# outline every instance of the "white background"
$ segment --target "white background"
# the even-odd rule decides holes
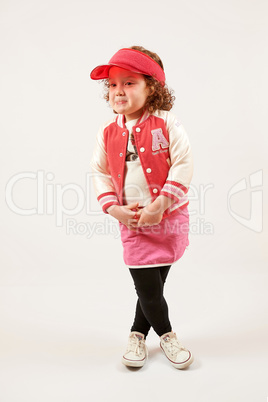
[[[266,1],[216,0],[116,1],[10,1],[2,0],[0,5],[1,81],[1,173],[0,362],[0,402],[137,401],[162,401],[169,397],[187,402],[250,402],[265,401],[268,395],[267,368],[268,347],[267,342],[267,136],[268,6]],[[192,144],[195,168],[190,195],[190,245],[181,260],[172,267],[166,285],[166,293],[172,325],[179,338],[194,353],[195,361],[186,371],[176,371],[160,351],[158,338],[152,329],[148,337],[150,359],[145,367],[135,372],[123,366],[121,361],[133,319],[136,296],[132,280],[122,258],[122,249],[115,221],[101,212],[87,179],[92,152],[98,127],[113,114],[102,97],[102,84],[89,80],[89,73],[96,65],[106,63],[117,50],[132,45],[141,45],[159,54],[164,63],[168,85],[175,90],[176,102],[173,111],[183,123]],[[248,188],[232,195],[228,208],[228,195],[235,184],[244,180]],[[33,178],[21,178],[10,188],[12,176],[31,173]],[[256,172],[260,180],[254,188],[250,187],[250,176]],[[78,212],[72,211],[85,196],[87,205]],[[26,215],[27,210],[38,206],[39,214]],[[61,198],[67,212],[61,215]],[[37,172],[39,183],[39,196],[37,196]],[[82,232],[87,226],[92,234]],[[202,197],[202,186],[208,189]],[[22,213],[14,212],[14,204]]]

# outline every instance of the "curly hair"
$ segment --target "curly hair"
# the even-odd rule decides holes
[[[173,94],[173,90],[168,88],[166,84],[163,85],[153,77],[147,75],[143,75],[147,86],[151,90],[151,94],[148,96],[144,107],[147,108],[148,112],[152,114],[157,110],[165,110],[169,111],[174,105],[175,97]],[[137,50],[147,55],[157,62],[164,71],[163,64],[159,56],[155,53],[148,50],[143,47],[139,46],[131,46],[129,49]],[[105,91],[104,98],[109,103],[109,83],[108,79],[105,79],[104,82]]]

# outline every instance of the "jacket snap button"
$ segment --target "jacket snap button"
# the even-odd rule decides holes
[[[146,171],[147,173],[151,173],[151,168],[147,168]]]
[[[157,193],[158,191],[158,189],[154,188],[153,191],[153,193]]]
[[[121,176],[119,173],[118,175],[119,179]]]
[[[119,156],[122,157],[123,155],[123,153],[120,153]]]
[[[138,126],[136,129],[136,132],[140,132],[141,130]]]
[[[144,152],[146,150],[144,149],[146,148],[142,147],[140,148],[140,152]]]
[[[121,134],[124,136],[127,134],[124,132]]]

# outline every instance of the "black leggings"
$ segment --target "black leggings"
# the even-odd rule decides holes
[[[163,290],[165,281],[171,266],[172,265],[166,266],[147,268],[129,268],[131,274],[133,279],[138,299],[136,307],[136,312],[134,322],[130,331],[137,331],[143,333],[146,338],[151,327],[152,326],[156,333],[160,336],[172,330],[168,315],[168,306],[163,295]]]

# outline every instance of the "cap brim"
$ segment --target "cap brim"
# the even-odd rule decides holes
[[[112,63],[110,64],[102,65],[98,66],[91,71],[90,76],[91,79],[96,80],[106,79],[109,78],[109,72],[110,68],[114,66],[118,67],[140,74],[147,74],[140,70],[139,70],[136,68],[131,68],[127,65],[122,63]]]
[[[109,78],[109,71],[112,66],[112,64],[107,64],[109,65],[102,65],[98,66],[91,71],[90,76],[91,79],[96,80],[104,79]]]

